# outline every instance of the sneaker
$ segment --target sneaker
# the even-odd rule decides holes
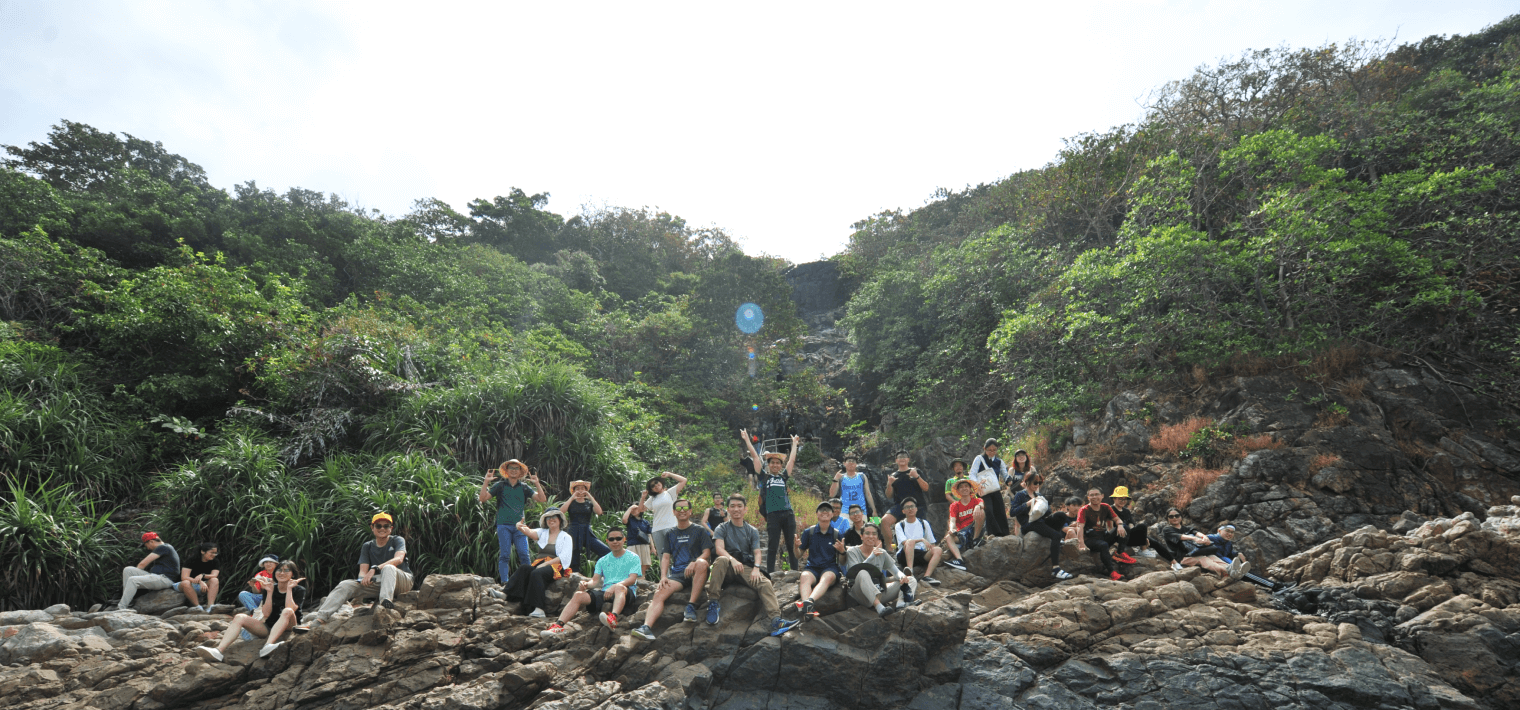
[[[1136,564],[1137,561],[1131,556],[1126,553],[1115,553],[1112,558],[1118,562],[1125,564]]]
[[[531,618],[545,618],[547,613],[541,608],[535,608],[528,616]]]
[[[1112,571],[1109,575],[1110,578],[1115,581],[1122,581],[1122,574],[1117,571]]]
[[[715,625],[719,623],[720,617],[720,604],[715,600],[711,600],[707,606],[706,621],[709,625]]]
[[[696,622],[698,619],[695,607],[693,604],[688,603],[685,608],[683,620],[687,622]]]
[[[224,661],[224,656],[222,652],[213,647],[201,646],[194,649],[196,654],[207,661],[220,662]]]
[[[794,623],[782,617],[778,616],[773,619],[771,625],[772,631],[778,631],[784,628],[788,628]]]
[[[1227,570],[1227,575],[1230,580],[1238,580],[1243,573],[1243,565],[1245,561],[1243,557],[1237,557],[1229,563]]]
[[[607,627],[614,630],[616,629],[618,621],[617,615],[610,612],[602,612],[599,617],[602,623]]]
[[[388,610],[394,610],[395,606],[392,600],[387,599],[380,602],[381,606]]]
[[[1153,549],[1148,547],[1142,549],[1139,553],[1141,557],[1154,559],[1158,557],[1157,552]]]
[[[801,608],[801,613],[805,616],[817,617],[819,613],[815,609],[813,600],[809,599],[803,602]]]
[[[1239,577],[1233,577],[1236,579],[1242,578],[1250,572],[1251,568],[1251,563],[1242,557],[1240,557],[1235,560],[1240,562]]]
[[[206,608],[200,605],[195,605],[188,608],[186,613],[193,613],[202,614],[207,613]]]
[[[962,571],[967,571],[967,567],[963,560],[959,559],[951,559],[944,564],[947,566]]]
[[[270,643],[266,643],[260,650],[258,654],[260,658],[264,658],[268,656],[272,653],[279,647],[286,642],[280,641],[281,642]]]
[[[940,581],[934,578],[928,576],[921,578],[921,581],[930,585],[930,586],[937,587],[941,585]]]
[[[1172,561],[1170,564],[1172,571],[1182,571],[1184,568],[1180,563],[1176,561]]]
[[[632,636],[642,639],[650,641],[656,640],[656,637],[651,628],[647,625],[642,625],[634,629],[630,632]]]
[[[893,613],[898,609],[894,606],[884,606],[877,611],[879,618],[887,616]]]
[[[1053,574],[1057,580],[1068,580],[1074,578],[1074,575],[1061,568],[1054,568]]]
[[[560,623],[555,622],[539,633],[542,638],[550,638],[563,631],[565,629]]]

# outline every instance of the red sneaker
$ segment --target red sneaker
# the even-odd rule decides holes
[[[611,629],[616,630],[618,619],[617,615],[610,612],[603,612],[599,615],[601,620],[604,625]]]
[[[1115,581],[1122,581],[1122,575],[1117,571],[1112,571],[1109,576]]]
[[[1112,556],[1114,560],[1125,564],[1136,564],[1136,560],[1131,556],[1126,553],[1116,553]]]

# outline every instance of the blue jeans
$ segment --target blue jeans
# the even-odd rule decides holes
[[[245,590],[238,593],[238,600],[245,608],[250,616],[262,605],[264,597],[262,594],[256,594],[250,591]],[[253,636],[245,629],[240,632],[240,638],[245,641],[253,639]]]
[[[525,564],[530,560],[529,543],[527,536],[522,533],[513,525],[507,525],[497,524],[497,530],[499,546],[498,573],[501,583],[505,584],[511,576],[511,553],[515,545],[518,557],[518,564]]]

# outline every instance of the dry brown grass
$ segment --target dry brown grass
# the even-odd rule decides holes
[[[1163,426],[1157,435],[1152,438],[1149,443],[1152,450],[1170,455],[1175,456],[1185,448],[1194,433],[1212,424],[1212,420],[1204,417],[1191,417],[1177,424]]]
[[[1221,468],[1212,469],[1196,468],[1183,470],[1179,489],[1173,499],[1173,505],[1180,509],[1184,508],[1201,492],[1225,473],[1225,469]]]
[[[1286,447],[1286,443],[1275,439],[1272,435],[1264,433],[1252,436],[1245,436],[1235,439],[1233,443],[1234,458],[1242,458],[1252,452],[1265,449],[1281,449]]]
[[[1228,368],[1232,374],[1240,376],[1254,376],[1264,374],[1274,368],[1271,360],[1252,354],[1238,353],[1231,357],[1228,363]]]
[[[1345,346],[1337,346],[1321,352],[1312,358],[1307,375],[1310,379],[1319,379],[1323,380],[1336,379],[1351,374],[1360,361],[1362,355],[1356,348]]]
[[[1367,386],[1370,384],[1367,379],[1358,377],[1347,381],[1340,387],[1340,392],[1342,396],[1349,400],[1357,400],[1364,399]]]
[[[1324,468],[1333,466],[1341,460],[1338,455],[1327,453],[1317,454],[1311,461],[1310,466],[1310,471],[1317,472]]]
[[[1349,415],[1345,412],[1333,411],[1328,409],[1321,412],[1316,418],[1313,423],[1313,427],[1318,428],[1329,428],[1343,426],[1350,422]]]

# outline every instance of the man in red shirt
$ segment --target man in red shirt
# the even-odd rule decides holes
[[[985,520],[983,500],[975,496],[975,484],[968,479],[963,478],[955,482],[953,489],[958,499],[950,505],[947,527],[952,531],[946,538],[947,546],[953,558],[945,565],[964,571],[966,567],[960,553],[960,549],[969,549],[973,540],[980,537]]]
[[[1076,528],[1079,552],[1086,552],[1090,549],[1097,552],[1105,573],[1114,580],[1120,580],[1122,576],[1115,567],[1114,559],[1110,553],[1110,546],[1126,536],[1126,530],[1115,509],[1107,503],[1103,503],[1103,493],[1095,488],[1087,492],[1088,504],[1083,506],[1078,512]]]

